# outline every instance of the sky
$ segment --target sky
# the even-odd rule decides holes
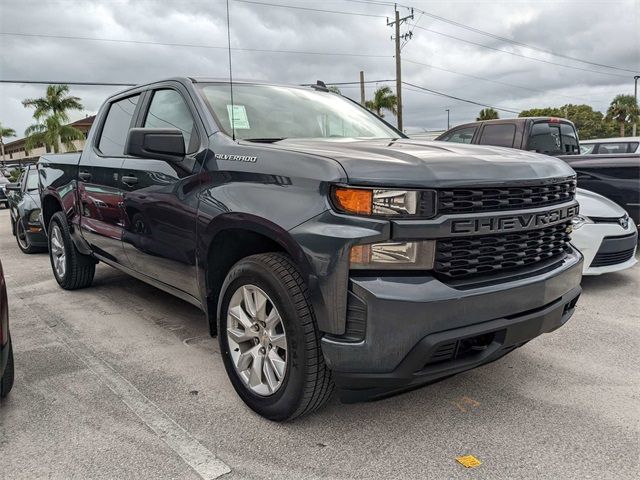
[[[402,25],[402,32],[414,34],[402,49],[402,78],[413,85],[514,112],[531,108],[586,103],[603,112],[618,93],[634,94],[633,72],[640,73],[640,0],[583,1],[577,0],[403,0],[399,15],[408,16],[414,6],[414,18]],[[228,77],[226,0],[48,0],[0,0],[0,80],[11,80],[143,83],[173,76]],[[393,30],[385,24],[394,14],[393,3],[380,0],[256,0],[252,2],[229,0],[233,77],[289,83],[357,82],[362,69],[365,73],[367,99],[378,86],[389,85],[395,90],[395,68]],[[445,130],[449,108],[451,126],[474,120],[482,106],[430,93],[411,86],[403,86],[404,128],[410,132]],[[0,123],[21,135],[32,122],[32,111],[22,106],[23,98],[43,96],[46,85],[2,83],[0,87]],[[71,93],[80,97],[85,111],[72,113],[73,120],[95,113],[105,97],[124,88],[116,86],[71,86]],[[339,86],[343,94],[359,100],[358,85]],[[511,117],[517,114],[501,110],[500,117]],[[385,118],[395,125],[395,119],[388,113]],[[527,48],[504,39],[537,48]]]

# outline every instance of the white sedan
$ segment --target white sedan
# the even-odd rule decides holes
[[[635,257],[638,236],[636,227],[624,209],[610,200],[598,194],[578,188],[576,198],[580,206],[580,213],[573,221],[573,230],[571,243],[583,254],[584,258],[583,274],[588,275],[596,275],[623,270],[632,267],[637,261]]]

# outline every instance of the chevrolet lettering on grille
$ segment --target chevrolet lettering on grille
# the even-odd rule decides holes
[[[576,204],[565,207],[559,208],[543,212],[481,218],[453,220],[450,223],[450,232],[455,235],[476,234],[485,234],[520,231],[550,226],[566,221],[578,214],[579,208]]]

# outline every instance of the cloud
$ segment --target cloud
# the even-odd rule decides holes
[[[403,48],[403,57],[438,68],[404,62],[403,78],[412,83],[483,103],[517,109],[586,102],[602,112],[616,93],[633,93],[633,74],[596,67],[515,46],[494,38],[483,36],[416,13],[419,26],[475,42],[548,61],[624,75],[619,77],[568,69],[486,49],[416,28],[413,39]],[[233,51],[234,76],[292,83],[358,81],[358,72],[363,69],[367,80],[395,78],[392,33],[384,18],[335,14],[255,5],[231,0],[232,46],[243,48],[377,55],[385,58]],[[509,38],[574,57],[625,68],[640,68],[640,10],[635,0],[601,2],[547,1],[480,2],[463,0],[433,1],[403,1],[435,14]],[[225,1],[218,0],[161,1],[157,0],[96,0],[92,1],[56,0],[44,3],[27,0],[5,0],[0,7],[0,31],[6,33],[28,33],[226,47],[227,38]],[[9,79],[54,80],[140,83],[177,75],[223,77],[228,75],[227,51],[223,48],[204,48],[0,35],[0,78]],[[446,108],[450,108],[452,125],[475,119],[480,107],[406,88],[404,93],[406,127],[434,129],[446,127]],[[22,98],[42,95],[45,85],[0,84],[0,121],[21,133],[31,122],[31,112],[21,105]],[[389,16],[393,16],[393,6],[338,0],[312,1],[274,0],[270,3]],[[81,97],[86,110],[73,118],[95,112],[104,98],[120,87],[72,87],[72,93]],[[344,86],[342,93],[359,99],[359,87]],[[492,79],[502,85],[445,71]],[[371,96],[376,84],[367,85],[367,95]]]

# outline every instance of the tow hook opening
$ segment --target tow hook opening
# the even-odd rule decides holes
[[[463,358],[486,350],[493,341],[495,337],[495,331],[490,333],[484,334],[460,340],[458,346],[456,358]]]
[[[486,350],[497,338],[498,332],[494,332],[496,331],[471,337],[464,338],[443,343],[438,346],[425,366],[427,366],[442,362],[469,358],[480,354]]]

